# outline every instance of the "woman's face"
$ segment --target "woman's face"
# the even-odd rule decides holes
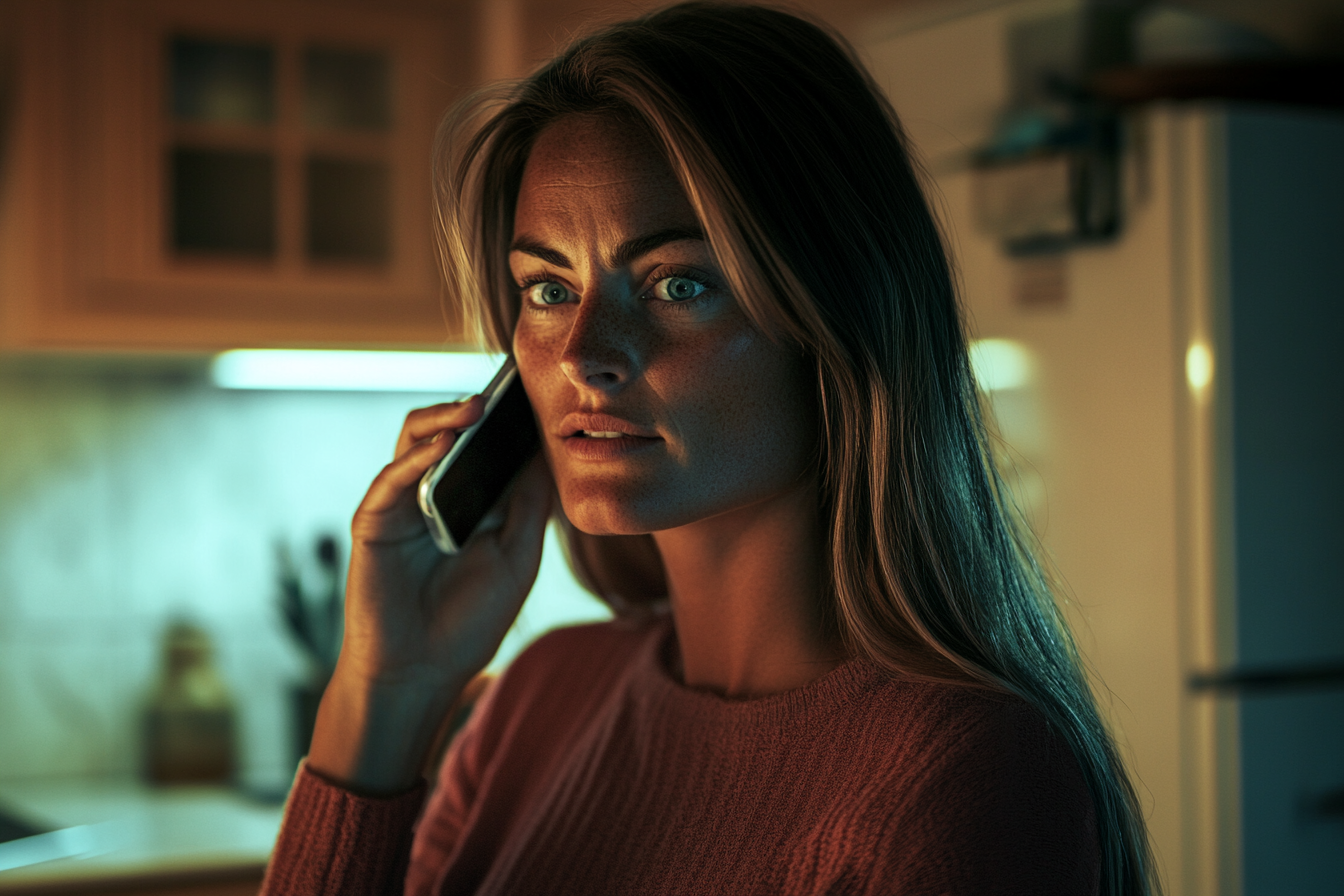
[[[512,347],[543,432],[545,449],[566,515],[580,530],[594,534],[635,534],[670,529],[766,501],[796,487],[804,479],[816,432],[814,401],[800,352],[767,339],[747,320],[728,290],[694,212],[666,161],[641,128],[611,115],[573,115],[560,120],[540,133],[522,175],[509,263],[520,292],[520,312]]]

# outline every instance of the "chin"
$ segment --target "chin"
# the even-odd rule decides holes
[[[640,535],[684,525],[702,517],[681,502],[669,500],[672,496],[656,496],[643,489],[614,487],[610,484],[586,483],[582,485],[565,483],[559,487],[560,500],[566,517],[578,530],[591,535]]]
[[[606,500],[591,495],[583,498],[567,499],[562,491],[561,502],[565,515],[573,526],[580,531],[590,535],[639,535],[654,531],[659,527],[650,524],[645,515],[636,512],[626,502]]]

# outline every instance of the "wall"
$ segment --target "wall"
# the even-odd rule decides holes
[[[182,616],[203,624],[215,641],[220,669],[240,706],[242,778],[253,787],[276,787],[288,782],[287,688],[305,669],[276,612],[274,542],[284,538],[306,555],[318,533],[334,533],[346,544],[349,519],[371,478],[387,462],[405,411],[434,399],[424,394],[223,391],[207,383],[201,362],[55,359],[35,361],[0,360],[0,778],[77,773],[129,773],[138,766],[137,712],[158,671],[159,637],[168,620]],[[499,666],[531,637],[564,620],[603,617],[606,609],[575,585],[553,544],[548,544],[538,585],[497,660]]]

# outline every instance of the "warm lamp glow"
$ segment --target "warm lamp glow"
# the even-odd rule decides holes
[[[1033,360],[1028,348],[1015,341],[997,338],[974,340],[969,347],[970,361],[977,384],[981,391],[989,392],[1019,388],[1028,384],[1033,376]]]
[[[1196,392],[1202,392],[1211,383],[1213,372],[1213,357],[1209,348],[1204,344],[1197,342],[1191,344],[1187,350],[1185,363],[1187,380],[1192,390]]]
[[[448,394],[470,394],[480,391],[490,380],[502,362],[504,356],[477,352],[395,352],[371,351],[258,350],[231,350],[217,355],[211,365],[212,381],[221,388],[244,389],[426,392]]]

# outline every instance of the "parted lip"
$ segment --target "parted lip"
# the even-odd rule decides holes
[[[634,437],[654,439],[662,438],[650,428],[638,426],[628,421],[607,414],[571,413],[564,418],[558,432],[559,436],[563,438],[572,437],[582,432],[618,432]]]

